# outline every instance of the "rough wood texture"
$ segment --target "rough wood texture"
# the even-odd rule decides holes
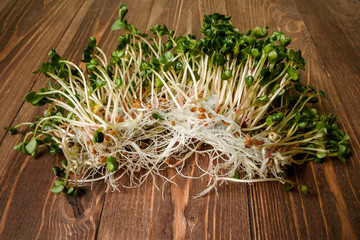
[[[360,94],[360,33],[360,2],[355,0],[291,0],[287,1],[213,0],[188,0],[166,1],[159,0],[133,1],[46,1],[30,0],[0,1],[0,116],[0,155],[0,239],[342,239],[358,239],[360,235],[360,142],[360,114],[357,108]],[[105,185],[101,183],[94,184],[92,190],[86,189],[83,197],[78,199],[51,194],[49,190],[54,180],[50,168],[63,157],[51,157],[45,153],[34,160],[11,149],[19,142],[23,134],[12,136],[1,127],[31,120],[43,111],[23,103],[23,96],[30,90],[38,90],[46,83],[46,79],[32,74],[47,58],[48,51],[55,46],[59,53],[74,61],[79,60],[90,36],[95,36],[105,52],[109,53],[116,45],[118,33],[110,31],[110,26],[118,14],[117,10],[122,3],[128,4],[130,11],[127,19],[143,31],[158,23],[165,24],[179,34],[194,33],[199,34],[203,15],[215,12],[231,15],[233,24],[243,31],[252,27],[269,25],[271,31],[282,31],[293,39],[291,47],[302,50],[307,60],[307,70],[302,74],[305,80],[328,93],[329,100],[321,101],[320,107],[323,112],[333,112],[340,117],[342,127],[350,134],[353,153],[346,164],[328,159],[324,164],[311,163],[289,170],[289,177],[312,187],[310,195],[304,195],[297,191],[285,192],[283,186],[277,183],[245,184],[225,184],[220,187],[217,195],[213,192],[201,198],[192,198],[206,186],[207,179],[192,180],[177,177],[173,180],[177,185],[167,184],[163,186],[160,179],[148,179],[141,187],[133,189],[123,189],[119,192],[105,192]],[[195,157],[203,161],[203,156],[197,155],[188,162],[185,169],[187,175],[198,175],[194,162]],[[175,175],[171,170],[166,173],[169,177]],[[154,181],[160,189],[156,189]]]

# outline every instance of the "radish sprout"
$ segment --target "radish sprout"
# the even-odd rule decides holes
[[[90,37],[88,45],[84,52],[82,61],[86,63],[86,70],[60,56],[54,49],[49,52],[50,60],[42,65],[38,71],[51,79],[46,88],[42,88],[39,93],[29,91],[24,100],[36,106],[48,105],[43,116],[37,116],[34,123],[24,123],[8,129],[13,135],[21,125],[29,125],[31,130],[15,148],[34,157],[39,148],[45,146],[49,148],[50,154],[63,153],[65,157],[61,167],[52,167],[57,179],[51,191],[55,193],[63,192],[77,196],[79,186],[101,180],[108,183],[108,189],[118,189],[119,179],[129,175],[129,182],[123,187],[135,187],[140,185],[149,177],[159,177],[166,181],[173,182],[163,174],[167,168],[173,168],[181,176],[188,177],[182,171],[189,157],[194,153],[205,155],[208,160],[204,167],[195,156],[196,166],[201,170],[201,176],[208,176],[210,180],[207,188],[199,196],[206,194],[223,182],[235,182],[248,183],[268,181],[284,182],[287,190],[300,185],[301,192],[308,193],[308,187],[285,179],[287,166],[311,161],[320,162],[327,156],[337,157],[343,162],[350,152],[349,136],[340,130],[333,115],[319,115],[314,105],[320,96],[327,97],[323,92],[302,84],[299,70],[304,70],[305,62],[300,51],[287,48],[291,41],[281,31],[268,35],[267,27],[257,27],[242,33],[231,24],[230,17],[215,13],[205,16],[201,30],[203,37],[198,41],[193,34],[175,37],[174,32],[161,25],[151,26],[152,37],[142,33],[126,21],[127,5],[122,5],[119,12],[119,18],[112,26],[112,30],[125,29],[125,34],[118,37],[119,43],[109,59],[97,44],[95,38]]]

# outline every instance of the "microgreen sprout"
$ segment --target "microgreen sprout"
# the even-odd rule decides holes
[[[344,162],[350,153],[349,136],[340,130],[333,115],[320,115],[314,106],[320,97],[326,97],[324,92],[302,84],[300,70],[304,69],[305,61],[300,50],[287,49],[291,41],[281,32],[275,32],[269,35],[268,27],[256,27],[243,33],[234,27],[229,17],[216,13],[205,16],[201,30],[203,37],[196,41],[196,35],[177,36],[164,25],[156,25],[150,28],[151,36],[143,33],[125,19],[128,9],[126,5],[121,5],[118,18],[112,26],[112,30],[125,29],[125,34],[118,37],[118,44],[108,59],[97,43],[95,37],[90,37],[88,45],[83,54],[84,69],[60,56],[54,49],[49,52],[50,59],[37,70],[52,80],[38,92],[28,92],[24,100],[35,106],[48,105],[43,116],[36,117],[34,123],[23,123],[31,127],[23,141],[15,146],[15,150],[35,156],[39,148],[46,146],[51,154],[62,152],[67,160],[52,168],[57,179],[51,191],[55,193],[64,193],[75,196],[79,194],[78,187],[85,183],[103,180],[117,190],[119,179],[126,175],[130,177],[129,187],[137,186],[143,183],[147,177],[159,176],[166,181],[171,181],[161,171],[171,166],[181,176],[187,158],[193,153],[207,155],[208,166],[204,169],[197,163],[203,174],[210,176],[209,187],[198,195],[204,195],[223,181],[250,183],[268,181],[284,182],[286,191],[298,185],[303,193],[309,193],[307,185],[300,185],[285,178],[286,166],[312,161],[321,162],[327,157],[336,157]],[[14,135],[21,125],[4,128]],[[199,144],[208,144],[211,148],[201,149]],[[177,161],[170,162],[169,157]]]

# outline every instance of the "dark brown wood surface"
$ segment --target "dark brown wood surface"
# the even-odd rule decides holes
[[[360,2],[356,0],[258,0],[173,0],[131,0],[125,1],[105,0],[49,1],[1,0],[0,5],[0,201],[0,239],[358,239],[360,235],[360,87]],[[340,126],[351,136],[352,155],[345,164],[328,158],[323,164],[309,163],[290,170],[289,177],[297,181],[311,186],[311,194],[305,195],[297,191],[285,192],[283,185],[277,183],[241,184],[224,184],[218,188],[218,196],[213,192],[201,198],[192,198],[206,186],[206,179],[193,180],[176,177],[175,184],[163,184],[156,180],[160,190],[156,188],[152,179],[148,179],[141,187],[133,189],[123,189],[119,192],[105,192],[105,184],[97,183],[85,190],[85,194],[78,199],[49,193],[54,180],[50,167],[62,160],[62,155],[55,157],[44,154],[34,159],[12,150],[22,137],[23,133],[12,136],[1,127],[30,121],[44,110],[24,103],[23,96],[31,90],[37,91],[46,83],[46,79],[32,73],[48,58],[47,54],[52,47],[69,60],[78,62],[90,36],[95,36],[103,50],[108,54],[116,45],[118,33],[109,29],[118,15],[118,7],[124,3],[129,6],[128,21],[143,31],[158,23],[165,24],[179,34],[195,33],[199,36],[203,15],[215,12],[231,15],[233,24],[242,31],[257,26],[270,26],[270,31],[282,31],[293,39],[290,47],[302,50],[307,61],[307,69],[302,74],[305,81],[327,92],[329,100],[322,100],[319,106],[322,112],[333,112],[341,118]],[[196,174],[196,169],[190,160],[185,170],[188,175]],[[170,170],[164,173],[170,177],[176,173]]]

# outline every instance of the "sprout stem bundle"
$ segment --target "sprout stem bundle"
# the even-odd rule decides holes
[[[349,153],[349,136],[339,129],[332,114],[327,116],[318,114],[316,109],[309,105],[317,102],[319,96],[327,97],[324,93],[301,83],[300,69],[304,69],[305,62],[300,51],[286,48],[291,40],[281,32],[275,32],[269,37],[267,27],[248,30],[243,34],[234,28],[228,17],[216,13],[206,16],[201,30],[204,36],[198,42],[193,34],[175,37],[173,31],[159,25],[150,28],[153,38],[142,33],[124,19],[128,8],[124,4],[119,10],[119,19],[112,25],[114,30],[123,28],[127,34],[119,36],[119,43],[109,59],[96,43],[92,36],[81,60],[86,63],[86,71],[82,70],[79,66],[61,57],[53,49],[49,54],[51,59],[42,65],[38,71],[53,80],[38,93],[30,91],[24,100],[38,106],[49,104],[44,114],[36,118],[34,123],[25,123],[33,129],[15,149],[34,156],[40,147],[47,146],[52,155],[62,151],[66,159],[60,167],[52,167],[58,179],[52,189],[54,193],[78,194],[77,188],[83,184],[103,180],[114,189],[118,189],[119,179],[128,175],[130,180],[125,187],[135,187],[140,185],[149,177],[159,176],[166,181],[172,181],[163,175],[163,170],[173,167],[180,176],[188,158],[193,153],[206,155],[208,160],[205,168],[196,160],[196,164],[201,171],[201,176],[210,176],[209,186],[200,195],[206,194],[220,182],[227,181],[249,183],[267,181],[285,182],[287,189],[294,187],[295,183],[284,178],[286,166],[313,160],[320,162],[327,156],[335,156],[344,162]],[[20,125],[8,129],[14,134]],[[201,145],[211,146],[204,150]],[[301,189],[308,190],[304,184]]]

